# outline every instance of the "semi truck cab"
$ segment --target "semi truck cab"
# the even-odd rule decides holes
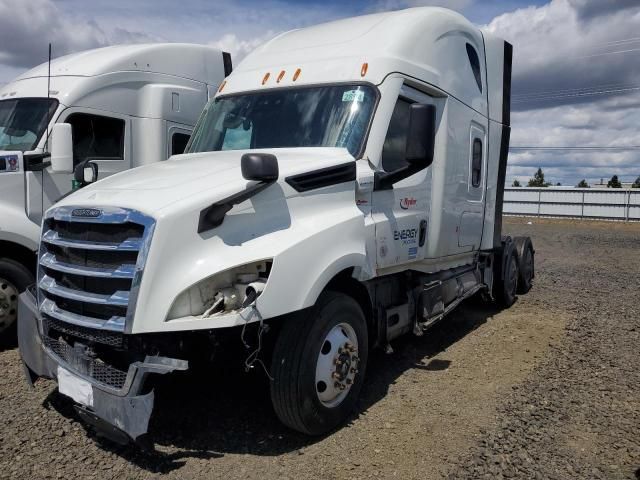
[[[98,177],[103,178],[139,166],[167,159],[174,154],[183,152],[202,108],[231,70],[231,56],[211,47],[185,44],[156,44],[106,47],[61,57],[28,71],[0,90],[0,334],[13,326],[17,315],[17,295],[35,280],[36,254],[43,212],[71,190],[76,166],[90,161],[97,167]]]
[[[60,391],[71,398],[85,420],[120,441],[138,440],[146,434],[155,395],[147,382],[155,376],[185,370],[216,345],[251,341],[248,367],[261,360],[269,372],[273,408],[283,424],[310,435],[324,434],[343,422],[353,408],[366,374],[369,349],[390,349],[390,342],[404,333],[424,334],[463,301],[477,292],[508,307],[532,285],[534,251],[529,240],[501,236],[501,212],[509,133],[511,45],[479,30],[460,15],[446,9],[425,7],[353,18],[285,33],[255,50],[227,77],[205,109],[183,155],[109,178],[66,197],[46,213],[43,223],[36,290],[21,295],[19,339],[30,382],[39,376],[57,379]]]

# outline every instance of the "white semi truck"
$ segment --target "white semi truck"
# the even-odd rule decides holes
[[[18,340],[30,383],[39,377],[57,379],[59,391],[71,399],[84,420],[119,442],[144,439],[154,402],[153,382],[159,376],[192,368],[199,357],[220,345],[247,343],[253,348],[246,364],[260,360],[270,375],[271,396],[276,415],[289,427],[314,436],[331,430],[344,421],[354,406],[364,380],[370,348],[385,348],[402,333],[421,335],[464,300],[477,293],[508,306],[532,285],[534,252],[529,239],[501,237],[501,211],[509,138],[511,45],[477,29],[461,15],[441,8],[419,8],[347,19],[286,33],[258,48],[222,83],[215,98],[207,104],[184,154],[100,181],[72,194],[47,211],[43,222],[37,286],[21,295]]]
[[[17,314],[18,295],[35,280],[36,254],[43,212],[72,189],[74,167],[88,160],[98,166],[100,178],[138,166],[165,160],[174,153],[182,153],[202,109],[231,69],[231,56],[212,47],[186,44],[153,44],[106,47],[65,56],[30,70],[0,90],[0,334],[14,325]],[[58,154],[51,157],[54,147]]]

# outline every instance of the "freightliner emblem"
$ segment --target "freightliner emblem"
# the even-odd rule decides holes
[[[74,209],[72,212],[72,216],[75,217],[85,217],[94,218],[98,217],[102,214],[101,210],[97,209],[87,208],[82,208],[78,209]]]

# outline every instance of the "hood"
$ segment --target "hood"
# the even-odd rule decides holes
[[[143,166],[108,177],[69,195],[56,205],[99,206],[111,206],[135,209],[153,216],[163,215],[163,210],[183,204],[199,207],[204,203],[212,203],[245,189],[250,182],[243,178],[241,172],[241,156],[249,150],[211,152],[177,155],[166,161]],[[258,150],[262,153],[271,153],[277,157],[279,169],[279,182],[284,190],[298,193],[286,185],[285,178],[288,176],[355,161],[345,148],[287,148]]]

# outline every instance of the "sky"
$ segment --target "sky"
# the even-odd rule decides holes
[[[459,11],[485,31],[496,33],[514,45],[512,137],[507,176],[508,184],[517,179],[524,184],[540,166],[549,182],[574,185],[584,178],[593,185],[616,174],[624,181],[634,181],[640,173],[640,0],[336,0],[95,0],[0,0],[0,84],[6,83],[24,71],[46,60],[48,42],[53,43],[54,56],[109,44],[163,41],[211,44],[231,53],[236,63],[254,48],[281,32],[341,18],[388,10],[428,5],[442,6]]]

